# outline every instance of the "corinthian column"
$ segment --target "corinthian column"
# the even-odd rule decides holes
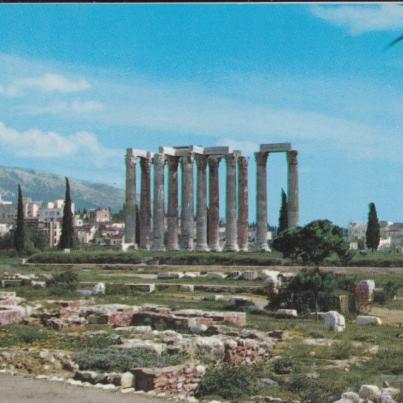
[[[266,166],[267,162],[268,154],[267,152],[256,152],[255,155],[257,166],[257,195],[256,202],[257,200],[256,213],[257,228],[256,231],[256,249],[263,251],[269,251],[270,249],[267,242],[267,175]]]
[[[287,152],[288,170],[288,228],[297,227],[299,222],[299,200],[298,177],[298,170],[297,151],[292,150]]]
[[[168,230],[167,239],[167,250],[179,250],[178,241],[178,172],[178,168],[179,158],[174,156],[169,156],[167,160],[168,162],[168,203],[167,232]]]
[[[240,251],[248,251],[248,236],[249,232],[248,211],[248,158],[241,156],[238,159],[238,245]]]
[[[220,251],[219,226],[219,165],[221,158],[216,156],[208,156],[209,174],[209,203],[208,226],[208,237],[209,249],[212,251]]]
[[[125,243],[127,243],[135,245],[136,239],[135,240],[136,217],[136,158],[133,154],[133,150],[128,147],[125,159],[126,169],[126,181],[125,204],[124,208],[125,216]]]
[[[225,160],[226,158],[226,239],[225,250],[230,251],[238,251],[237,220],[236,197],[236,165],[238,156],[233,153],[226,155]]]
[[[140,161],[141,169],[141,185],[140,208],[140,248],[148,250],[150,249],[151,216],[151,179],[150,175],[151,157],[142,157]]]
[[[164,154],[154,154],[153,162],[154,164],[154,193],[153,224],[153,234],[152,249],[154,250],[161,251],[165,250],[164,241],[164,170],[165,158]]]
[[[207,238],[207,210],[206,175],[207,157],[204,155],[196,155],[197,171],[197,193],[196,216],[196,250],[201,251],[208,251]]]
[[[181,218],[181,248],[184,250],[193,250],[194,224],[194,201],[193,178],[193,166],[194,158],[192,154],[188,154],[188,155],[181,157],[182,175],[182,195]]]

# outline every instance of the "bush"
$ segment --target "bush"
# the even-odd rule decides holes
[[[35,342],[42,342],[48,337],[49,333],[47,330],[31,326],[23,325],[11,325],[1,328],[4,333],[0,339],[0,346],[1,348],[24,344],[31,344]]]
[[[202,379],[197,392],[197,397],[211,396],[215,396],[230,400],[239,399],[249,397],[257,393],[258,389],[258,385],[254,366],[249,366],[245,365],[236,367],[231,367],[225,364],[219,367],[213,368],[208,370]]]
[[[160,356],[153,352],[147,350],[137,349],[120,351],[115,349],[91,349],[93,350],[82,351],[75,354],[74,359],[79,366],[81,370],[89,370],[109,372],[123,372],[131,370],[138,367],[164,367],[178,364],[185,359],[184,354],[172,354],[174,355],[163,354]]]
[[[54,295],[64,295],[66,292],[69,293],[76,291],[78,287],[79,283],[78,274],[72,270],[68,270],[54,275],[51,279],[47,281],[47,287],[49,287],[49,292]]]
[[[399,287],[399,285],[394,283],[390,281],[388,281],[384,286],[382,291],[376,292],[374,294],[374,302],[382,305],[389,301],[393,300],[397,294]]]

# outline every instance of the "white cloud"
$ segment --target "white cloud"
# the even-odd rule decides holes
[[[46,93],[52,93],[56,92],[61,93],[72,93],[86,90],[90,88],[90,84],[85,79],[77,79],[75,80],[69,79],[61,75],[57,74],[46,73],[37,77],[23,78],[17,79],[9,85],[0,84],[0,94],[7,96],[15,96],[22,95],[26,89],[31,89]]]
[[[315,6],[311,7],[312,13],[323,20],[335,25],[345,28],[353,35],[358,35],[369,32],[376,31],[386,31],[403,29],[403,7],[397,4],[379,4],[377,5],[351,5],[329,6]]]
[[[77,161],[87,161],[99,167],[110,164],[112,160],[116,160],[123,155],[123,151],[107,148],[100,144],[95,134],[87,132],[79,132],[64,136],[56,132],[47,132],[36,129],[30,129],[23,131],[19,131],[13,128],[8,127],[2,122],[0,122],[0,146],[19,157],[24,157],[38,159],[50,159],[59,160],[65,158],[70,160],[73,159]]]
[[[85,101],[76,99],[71,101],[62,101],[54,102],[50,104],[44,106],[30,105],[21,107],[20,110],[25,113],[32,115],[38,115],[49,114],[56,115],[72,113],[82,115],[90,114],[96,112],[101,111],[104,107],[103,103],[93,100],[87,100]]]

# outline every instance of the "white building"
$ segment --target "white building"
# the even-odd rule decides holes
[[[43,222],[60,221],[63,219],[64,200],[60,199],[51,202],[43,203],[39,209],[38,214],[39,221]],[[72,203],[72,211],[74,215],[74,203]]]

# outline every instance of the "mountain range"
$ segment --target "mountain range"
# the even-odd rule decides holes
[[[6,167],[0,166],[0,194],[3,200],[9,200],[15,202],[17,198],[17,185],[21,185],[23,196],[31,198],[34,201],[51,201],[57,199],[64,199],[65,193],[65,178],[59,175],[22,168]],[[122,208],[124,200],[124,190],[103,184],[98,184],[72,178],[69,178],[71,190],[71,196],[76,209],[104,207],[110,207],[112,211],[117,212]]]

